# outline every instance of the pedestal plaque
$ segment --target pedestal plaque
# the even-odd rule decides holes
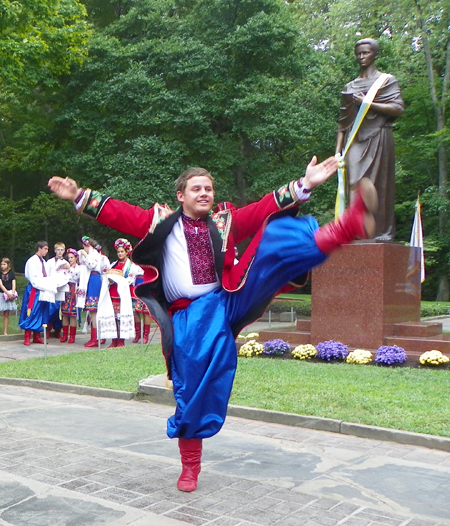
[[[421,286],[420,281],[420,249],[392,243],[357,243],[350,245],[345,245],[333,253],[324,264],[314,269],[312,273],[312,297],[311,340],[313,344],[328,340],[337,340],[351,347],[375,349],[382,345],[384,336],[392,336],[394,323],[420,321]]]

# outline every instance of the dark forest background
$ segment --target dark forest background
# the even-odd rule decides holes
[[[301,176],[313,153],[321,159],[333,155],[341,87],[359,74],[353,51],[355,42],[364,36],[378,39],[381,47],[377,68],[393,74],[399,79],[407,109],[394,127],[396,142],[396,242],[409,242],[417,196],[421,195],[427,275],[423,288],[423,299],[449,300],[448,272],[450,254],[446,109],[450,76],[449,1],[401,0],[395,3],[379,0],[356,1],[210,0],[59,0],[24,0],[16,2],[0,1],[0,256],[12,258],[16,272],[23,272],[24,262],[34,251],[36,240],[45,239],[52,245],[59,240],[77,249],[81,235],[96,237],[110,254],[118,233],[74,214],[72,205],[48,193],[47,182],[52,175],[71,176],[82,186],[94,188],[143,207],[159,202],[175,206],[174,179],[189,166],[204,166],[215,176],[217,198],[243,206],[288,181]],[[321,224],[333,218],[336,180],[321,186],[301,212],[314,214]]]

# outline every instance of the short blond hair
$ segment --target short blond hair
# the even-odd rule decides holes
[[[57,242],[56,244],[55,242],[54,249],[59,248],[63,248],[65,251],[65,247],[66,248],[64,243],[62,242]]]

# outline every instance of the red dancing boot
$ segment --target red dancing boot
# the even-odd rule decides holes
[[[53,323],[49,323],[47,326],[46,333],[47,341],[50,337],[50,334],[53,327]]]
[[[143,332],[143,344],[147,344],[148,342],[150,330],[150,325],[144,325]]]
[[[364,239],[373,237],[376,225],[373,213],[377,211],[378,207],[378,199],[376,190],[370,179],[363,177],[360,181],[357,188],[355,197],[353,201],[338,221],[329,223],[318,229],[314,235],[317,246],[324,254],[328,254],[342,245],[350,243],[356,239]]]
[[[124,347],[125,345],[125,340],[123,339],[117,339],[116,342],[116,347]]]
[[[31,343],[31,330],[25,330],[24,337],[24,345],[29,346]]]
[[[76,331],[77,329],[75,325],[75,327],[71,326],[69,330],[69,336],[68,343],[70,344],[75,342]]]
[[[135,322],[135,337],[132,341],[133,343],[137,343],[140,341],[141,335],[141,322],[139,321],[140,322]]]
[[[112,339],[112,341],[109,347],[107,347],[108,349],[112,348],[116,348],[117,346],[118,339]]]
[[[40,334],[40,332],[33,332],[33,343],[40,344],[44,344],[44,342],[41,337]]]
[[[59,341],[63,343],[67,341],[68,337],[69,327],[67,326],[63,326],[62,331],[62,335]]]
[[[92,327],[91,328],[91,337],[89,341],[84,344],[85,347],[97,347],[98,345],[97,333],[97,329]]]
[[[179,438],[178,443],[180,451],[182,466],[182,472],[177,483],[177,488],[181,491],[190,492],[194,491],[197,487],[198,474],[200,473],[201,469],[202,441],[201,439],[189,439]]]
[[[61,329],[56,329],[54,332],[55,337],[59,339],[61,338]]]

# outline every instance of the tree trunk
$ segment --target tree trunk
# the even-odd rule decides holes
[[[450,294],[448,276],[445,274],[441,274],[436,299],[435,301],[449,302],[449,292]]]
[[[234,174],[236,178],[236,182],[238,190],[239,196],[239,206],[245,206],[246,204],[245,189],[245,182],[244,175],[245,167],[246,163],[243,163],[234,170]]]

